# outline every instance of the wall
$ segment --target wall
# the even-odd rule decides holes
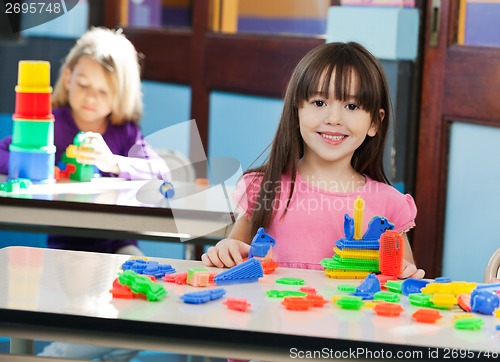
[[[496,249],[500,247],[500,236],[498,232],[498,220],[500,220],[500,194],[498,190],[498,181],[500,177],[500,169],[494,156],[500,154],[500,129],[498,128],[455,122],[451,126],[448,176],[443,258],[443,276],[447,276],[455,280],[482,282],[485,268],[490,257]]]

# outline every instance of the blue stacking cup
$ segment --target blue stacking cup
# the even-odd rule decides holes
[[[34,183],[51,183],[55,182],[54,174],[55,158],[55,154],[56,146],[50,146],[33,149],[17,147],[11,144],[9,148],[10,153],[9,160],[8,179],[25,178],[29,179]]]

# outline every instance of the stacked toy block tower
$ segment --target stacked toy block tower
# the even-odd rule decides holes
[[[394,229],[394,225],[385,218],[380,216],[375,216],[370,221],[366,233],[362,235],[364,211],[364,200],[358,196],[354,202],[354,219],[346,214],[344,218],[344,229],[345,237],[335,242],[334,257],[321,260],[321,264],[325,269],[326,275],[331,278],[348,279],[360,279],[365,278],[371,273],[379,272],[379,239],[384,231]]]
[[[9,179],[26,178],[35,183],[48,183],[55,182],[54,175],[55,154],[56,148],[54,144],[54,119],[51,106],[50,63],[45,61],[20,61],[18,71],[18,83],[15,89],[16,97],[15,112],[13,116],[13,129],[12,142],[10,146],[9,167],[8,175]]]
[[[66,150],[62,155],[61,161],[57,164],[60,170],[60,177],[76,181],[83,181],[87,182],[96,177],[100,177],[100,173],[96,166],[88,164],[82,164],[76,160],[76,156],[77,150],[81,148],[81,144],[85,142],[86,140],[85,132],[80,132],[73,138],[73,144],[69,145]]]

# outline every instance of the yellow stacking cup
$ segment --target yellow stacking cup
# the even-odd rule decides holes
[[[50,63],[47,61],[33,61],[23,60],[18,62],[18,83],[15,89],[16,92],[31,93],[52,93],[52,88],[50,85]]]

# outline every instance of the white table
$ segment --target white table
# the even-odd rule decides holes
[[[215,186],[201,186],[194,183],[174,182],[175,194],[172,199],[165,199],[159,192],[160,180],[130,181],[109,178],[95,179],[90,182],[76,182],[32,185],[28,190],[18,193],[0,192],[0,229],[23,231],[30,231],[78,236],[125,238],[172,241],[177,240],[184,241],[200,239],[204,242],[208,240],[218,241],[225,236],[234,220],[234,205],[230,196],[232,189],[219,184]]]
[[[435,324],[424,324],[413,321],[411,316],[417,307],[409,305],[406,297],[402,297],[401,305],[405,310],[400,317],[376,316],[372,309],[365,307],[358,311],[344,310],[331,303],[331,297],[337,293],[337,284],[361,282],[328,279],[323,272],[280,268],[255,283],[222,286],[227,292],[226,297],[246,298],[252,307],[246,312],[228,310],[221,299],[200,305],[185,304],[179,298],[183,293],[204,290],[189,286],[164,283],[169,295],[159,303],[140,300],[112,299],[109,290],[126,256],[21,247],[0,248],[0,291],[0,334],[17,338],[70,341],[129,348],[153,350],[219,357],[250,358],[265,360],[288,360],[291,355],[321,350],[334,356],[355,356],[359,359],[375,358],[403,353],[415,360],[442,360],[445,353],[451,354],[463,351],[478,354],[480,350],[500,353],[500,335],[494,327],[500,322],[492,316],[477,315],[485,321],[481,331],[466,331],[453,329],[453,317],[462,311],[441,311],[443,317]],[[277,285],[275,280],[284,277],[296,277],[304,279],[307,286],[313,287],[330,302],[326,306],[305,311],[289,311],[276,299],[268,298],[264,292],[273,289],[297,290],[298,286]],[[169,259],[153,259],[173,265],[179,273],[191,267],[201,267],[201,262]],[[439,359],[430,353],[440,353]]]

